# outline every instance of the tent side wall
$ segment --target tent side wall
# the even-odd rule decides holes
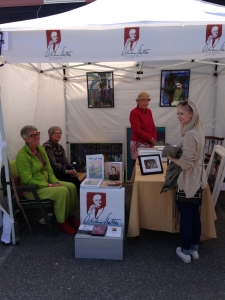
[[[48,138],[47,132],[48,128],[54,125],[59,125],[63,129],[62,144],[65,146],[66,137],[65,132],[65,113],[67,114],[68,124],[68,140],[73,143],[92,142],[125,142],[125,128],[130,126],[129,119],[129,114],[136,104],[135,100],[139,92],[144,91],[150,93],[152,99],[149,106],[152,110],[156,126],[166,126],[166,141],[172,144],[177,144],[180,138],[179,125],[176,115],[176,109],[173,107],[164,108],[159,106],[160,91],[160,76],[161,72],[157,71],[155,76],[148,68],[143,68],[144,74],[142,80],[136,80],[136,69],[133,75],[125,71],[122,73],[118,71],[114,71],[114,84],[115,94],[114,98],[115,108],[88,108],[86,74],[86,70],[77,70],[71,69],[69,76],[77,76],[74,79],[66,83],[66,107],[64,100],[64,82],[53,76],[48,76],[26,69],[11,65],[7,65],[0,69],[0,79],[2,91],[3,115],[9,159],[14,159],[18,151],[24,144],[20,136],[20,130],[24,125],[33,124],[41,131],[41,143],[45,142]],[[205,128],[205,135],[212,135],[212,126],[214,98],[214,77],[212,76],[213,66],[207,66],[191,69],[191,73],[189,94],[189,98],[197,103]],[[223,123],[223,112],[225,108],[223,98],[224,93],[223,76],[218,82],[219,87],[218,92],[216,128],[216,132],[220,136],[225,136],[225,131]]]

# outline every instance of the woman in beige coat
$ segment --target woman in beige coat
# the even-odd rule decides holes
[[[205,172],[203,165],[204,153],[204,144],[205,142],[203,126],[199,116],[199,113],[195,103],[189,100],[180,102],[177,107],[177,113],[181,128],[181,134],[182,138],[180,142],[177,146],[182,149],[182,155],[178,160],[169,156],[167,158],[179,166],[180,166],[182,170],[178,178],[177,184],[179,189],[184,191],[187,199],[194,196],[199,188],[206,188],[207,184]],[[178,207],[180,215],[180,228],[181,246],[176,249],[177,255],[186,263],[191,263],[191,257],[194,259],[199,259],[198,249],[201,232],[201,225],[199,207],[198,205],[190,204],[184,204],[178,203]]]

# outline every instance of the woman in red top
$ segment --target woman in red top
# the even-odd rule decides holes
[[[137,104],[137,107],[133,109],[130,113],[130,122],[132,131],[130,145],[131,156],[133,163],[133,167],[138,156],[138,148],[152,148],[156,145],[157,137],[156,129],[152,115],[152,113],[148,106],[151,99],[149,95],[145,92],[141,92],[136,100]]]

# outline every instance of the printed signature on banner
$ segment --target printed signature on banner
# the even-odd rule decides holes
[[[202,51],[204,53],[208,54],[208,55],[223,54],[225,50],[225,41],[219,49],[215,49],[211,47],[206,44]]]
[[[143,49],[144,44],[142,44],[138,50],[137,52],[136,52],[129,50],[127,46],[125,47],[124,48],[121,54],[123,56],[127,58],[131,58],[143,56],[141,55],[145,54],[149,54],[149,51],[152,49]]]
[[[74,51],[65,51],[66,47],[64,47],[61,52],[60,54],[54,53],[56,52],[51,52],[50,48],[49,50],[48,48],[45,55],[45,57],[47,57],[51,59],[63,59],[65,57],[71,57],[71,53]]]
[[[85,218],[83,222],[83,224],[96,224],[113,225],[119,225],[119,223],[118,222],[122,219],[111,218],[112,213],[109,213],[105,220],[101,221],[97,220],[91,216],[93,214],[88,214]]]

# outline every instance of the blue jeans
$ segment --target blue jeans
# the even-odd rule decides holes
[[[186,204],[182,204],[178,203],[178,207],[180,215],[180,231],[181,245],[184,254],[190,254],[190,253],[191,248],[193,250],[198,251],[198,247],[200,239],[201,233],[201,227],[200,214],[199,207],[198,205]]]

